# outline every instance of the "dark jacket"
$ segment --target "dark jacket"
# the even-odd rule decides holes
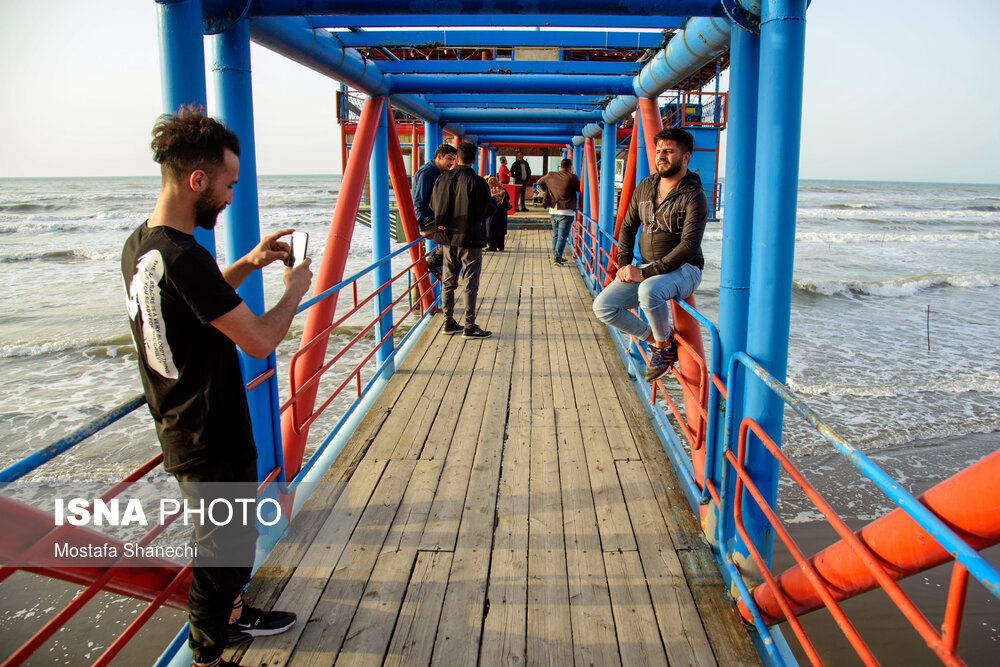
[[[496,202],[485,179],[477,175],[471,167],[466,165],[457,165],[451,170],[441,174],[434,185],[431,197],[431,207],[434,213],[435,227],[434,241],[442,245],[469,248],[481,248],[486,246],[485,220],[495,211]]]
[[[510,169],[514,184],[526,184],[530,182],[531,172],[530,166],[527,161],[522,159],[523,160],[515,160]]]
[[[639,241],[640,257],[643,263],[650,264],[641,270],[644,278],[671,272],[688,263],[700,269],[704,269],[704,260],[701,248],[701,241],[707,221],[708,209],[707,200],[699,175],[689,170],[686,175],[658,206],[653,206],[660,178],[658,173],[646,178],[638,184],[623,221],[619,235],[618,265],[624,266],[632,263],[635,237],[641,226]]]
[[[419,168],[414,175],[412,181],[411,194],[414,206],[418,226],[422,231],[430,228],[429,223],[433,221],[434,215],[430,205],[431,194],[435,183],[441,172],[432,161],[426,163]]]
[[[486,233],[489,240],[499,239],[505,236],[507,232],[508,213],[513,207],[510,202],[509,196],[505,190],[502,198],[496,205],[496,209],[488,219],[486,225]]]
[[[557,172],[551,172],[541,177],[536,183],[546,191],[546,196],[542,203],[545,207],[561,210],[577,210],[577,196],[580,190],[580,183],[578,177],[570,170],[561,170]]]

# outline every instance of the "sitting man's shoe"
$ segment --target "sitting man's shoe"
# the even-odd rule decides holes
[[[653,348],[650,354],[645,376],[645,380],[649,382],[654,382],[667,374],[677,361],[677,348],[672,332],[666,347],[660,348]]]
[[[481,329],[478,325],[474,325],[471,327],[466,327],[463,332],[462,339],[484,339],[492,336],[492,332]]]
[[[228,637],[230,643],[251,637],[276,635],[289,629],[296,621],[296,615],[290,612],[280,611],[266,611],[244,604],[239,618],[228,626]]]
[[[238,663],[226,660],[220,658],[217,662],[209,663],[205,663],[211,667],[243,667]],[[199,663],[192,662],[190,667],[200,667]]]
[[[445,322],[442,332],[446,335],[453,335],[464,332],[464,327],[460,325],[453,320],[449,320]]]

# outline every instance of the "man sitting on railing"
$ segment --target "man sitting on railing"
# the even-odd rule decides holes
[[[411,190],[411,194],[418,226],[420,230],[428,240],[432,239],[435,231],[434,218],[434,212],[430,207],[431,195],[435,183],[442,172],[449,171],[454,165],[456,157],[456,148],[449,144],[442,143],[435,151],[433,159],[420,167],[413,176]],[[441,269],[443,262],[443,252],[437,247],[426,259],[428,269],[439,281],[441,278]]]
[[[669,301],[689,297],[700,284],[704,263],[701,241],[708,217],[708,205],[700,177],[687,169],[694,143],[691,133],[676,127],[659,131],[655,138],[657,173],[638,183],[619,232],[617,262],[619,267],[615,280],[596,297],[593,304],[594,314],[604,323],[653,345],[645,375],[647,381],[653,382],[666,374],[677,360],[677,350],[670,327]],[[635,236],[640,227],[639,246],[641,265],[633,265]],[[648,320],[648,325],[630,311],[640,305]]]
[[[444,247],[444,268],[442,284],[442,309],[445,319],[443,331],[447,336],[462,333],[463,339],[481,339],[490,337],[492,332],[484,330],[476,324],[476,306],[482,262],[483,249],[487,244],[486,239],[485,220],[496,210],[497,202],[505,193],[501,188],[497,195],[492,196],[486,180],[476,174],[471,166],[475,161],[477,149],[474,144],[465,141],[458,147],[457,166],[439,177],[432,192],[431,205],[434,212],[436,229],[434,240]],[[456,322],[453,317],[456,290],[460,272],[465,276],[465,327]]]
[[[237,511],[219,526],[204,513],[194,526],[194,565],[189,593],[189,645],[196,665],[232,665],[220,659],[226,644],[248,637],[281,633],[295,623],[295,614],[257,609],[243,603],[241,592],[250,578],[257,536],[254,507],[257,482],[256,450],[236,345],[255,358],[266,358],[284,337],[312,277],[309,258],[284,271],[285,292],[276,305],[261,316],[255,315],[234,290],[254,271],[288,256],[288,245],[278,239],[293,230],[283,230],[265,237],[256,248],[221,271],[212,255],[192,236],[196,227],[212,229],[220,212],[231,202],[239,168],[239,144],[236,136],[219,122],[203,115],[201,107],[193,106],[160,118],[153,131],[154,160],[161,165],[162,189],[151,216],[125,242],[121,266],[132,333],[136,346],[144,391],[163,451],[164,468],[177,478],[188,508],[194,511],[221,499]]]

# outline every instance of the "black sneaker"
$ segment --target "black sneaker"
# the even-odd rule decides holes
[[[266,611],[244,604],[239,618],[228,626],[228,637],[230,643],[251,637],[275,635],[288,630],[296,621],[296,615],[290,612],[280,611]]]
[[[243,667],[238,663],[221,659],[215,663],[208,663],[215,667]],[[190,667],[199,667],[197,663],[192,662]]]
[[[668,345],[663,348],[653,348],[649,358],[645,375],[646,382],[654,382],[667,374],[677,361],[677,347],[672,334],[668,339]]]
[[[484,339],[492,336],[492,332],[481,329],[478,325],[474,325],[471,327],[466,327],[463,332],[462,337],[464,339]]]
[[[445,322],[442,332],[446,335],[454,335],[460,333],[464,331],[463,327],[453,320],[449,320]]]
[[[554,258],[553,260],[553,264],[559,266],[566,266],[568,262],[565,258],[559,257],[561,258]]]

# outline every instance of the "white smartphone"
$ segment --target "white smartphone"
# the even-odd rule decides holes
[[[289,245],[289,254],[285,262],[287,266],[292,267],[300,263],[307,257],[308,241],[308,233],[304,232],[296,231],[291,234]]]

